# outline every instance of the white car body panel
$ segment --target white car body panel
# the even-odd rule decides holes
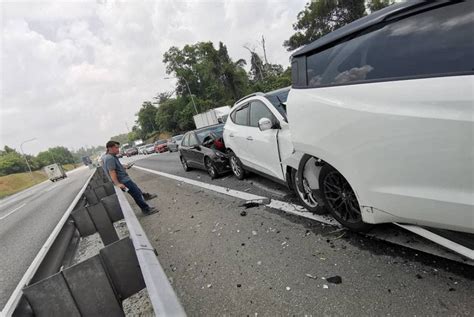
[[[295,151],[309,154],[324,160],[343,174],[356,192],[362,211],[363,221],[370,223],[397,221],[474,233],[474,75],[390,81],[308,89],[291,89],[287,104],[289,123],[298,122],[290,127]]]
[[[245,166],[249,167],[279,180],[286,182],[286,166],[283,162],[291,156],[293,152],[293,145],[291,139],[289,124],[285,122],[282,116],[265,97],[259,96],[254,96],[236,105],[232,108],[231,112],[238,107],[252,100],[258,100],[264,103],[280,123],[282,129],[272,129],[265,131],[261,131],[256,127],[244,126],[233,123],[230,115],[225,125],[223,136],[227,148],[232,150]]]

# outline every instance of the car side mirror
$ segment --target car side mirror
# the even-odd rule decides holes
[[[261,118],[258,123],[259,128],[261,132],[272,129],[273,125],[272,121],[270,119],[266,118]]]
[[[194,145],[193,144],[192,149],[194,149],[198,151],[202,150],[201,149],[200,145]]]

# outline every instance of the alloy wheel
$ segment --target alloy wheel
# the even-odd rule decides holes
[[[233,155],[230,160],[232,170],[237,177],[241,176],[242,172],[240,167],[237,161],[237,158]]]
[[[336,171],[331,171],[325,178],[323,182],[323,188],[326,199],[329,206],[335,213],[339,217],[343,220],[349,223],[359,223],[362,219],[358,202],[354,192],[345,178],[341,174]]]

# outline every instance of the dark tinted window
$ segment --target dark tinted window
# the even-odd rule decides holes
[[[442,7],[415,15],[387,25],[381,28],[307,57],[307,66],[308,86],[313,87],[324,85],[342,84],[367,80],[372,80],[465,72],[474,71],[474,28],[473,1],[467,1]]]
[[[245,106],[241,108],[234,112],[235,118],[233,119],[234,123],[241,125],[248,125],[248,117],[249,107],[250,106],[246,105]]]
[[[219,126],[214,126],[214,127],[201,130],[197,130],[196,133],[198,139],[201,144],[203,140],[204,140],[206,136],[208,136],[211,132],[215,134],[216,136],[221,137],[222,137],[223,133],[224,125],[217,125]]]
[[[250,104],[250,126],[254,127],[258,127],[258,123],[261,118],[266,118],[270,119],[273,123],[276,120],[274,116],[271,112],[262,102],[258,101],[252,101]]]
[[[284,89],[273,92],[267,93],[265,96],[272,104],[282,116],[286,119],[286,102],[288,97],[289,91],[289,89]]]

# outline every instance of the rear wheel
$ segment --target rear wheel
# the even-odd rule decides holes
[[[185,158],[183,157],[180,158],[184,171],[186,171],[187,172],[191,170],[191,168],[189,167],[187,162]]]
[[[326,206],[336,220],[350,229],[356,231],[367,231],[373,226],[363,222],[360,207],[355,193],[346,179],[335,169],[331,165],[326,165],[322,167],[319,180],[319,184],[323,197]]]
[[[243,180],[245,177],[245,171],[242,165],[242,164],[234,152],[230,151],[229,153],[230,157],[229,159],[231,168],[233,172],[233,173],[239,180]]]
[[[317,200],[313,191],[305,178],[301,179],[301,184],[299,184],[300,181],[298,177],[298,173],[296,170],[292,170],[292,176],[293,186],[296,194],[301,204],[309,211],[316,214],[326,214],[327,210],[322,206],[318,204]]]
[[[208,173],[211,178],[211,179],[215,179],[218,175],[217,171],[213,163],[209,157],[206,157],[205,160],[205,166]]]

